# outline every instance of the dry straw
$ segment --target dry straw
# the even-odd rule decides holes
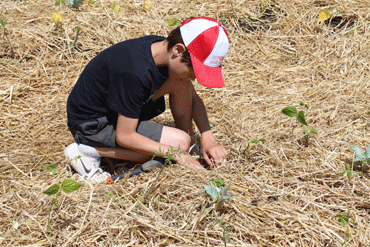
[[[357,145],[364,149],[369,144],[370,20],[368,0],[250,1],[221,0],[209,1],[152,1],[147,11],[143,0],[114,1],[121,6],[117,14],[109,6],[114,2],[103,0],[91,1],[82,5],[79,11],[63,6],[55,7],[53,0],[17,1],[5,0],[0,3],[0,17],[8,20],[6,36],[0,29],[0,160],[0,246],[333,246],[370,246],[370,181],[367,175],[353,175],[351,181],[344,175],[339,175],[344,169],[344,162],[353,163],[353,152],[349,146]],[[177,17],[181,19],[201,15],[214,17],[223,22],[230,35],[230,50],[224,65],[225,89],[206,89],[195,82],[195,87],[206,105],[215,136],[229,151],[228,160],[219,168],[197,172],[178,166],[164,169],[145,205],[139,200],[153,183],[159,170],[121,181],[113,185],[92,185],[72,173],[61,151],[73,140],[66,126],[66,99],[83,68],[96,54],[119,41],[151,34],[166,36],[172,28],[165,21]],[[83,184],[77,192],[61,195],[58,199],[59,208],[54,209],[51,216],[51,235],[46,236],[46,226],[50,201],[42,192],[52,184],[63,178],[73,178]],[[300,101],[309,104],[307,120],[317,131],[306,146],[303,141],[302,127],[294,120],[282,114],[281,109],[291,105],[299,106]],[[204,188],[211,178],[223,178],[233,196],[216,210],[215,205],[205,194]],[[114,166],[118,161],[108,161],[105,168],[114,173],[127,170],[129,166]],[[57,177],[44,172],[41,165],[57,163]],[[332,13],[333,17],[322,24],[317,18],[321,9]],[[56,27],[51,18],[53,13],[61,13],[63,17],[62,29]],[[249,145],[249,161],[244,154],[249,140],[265,137],[265,142]],[[171,112],[167,111],[155,121],[171,123]],[[80,31],[75,48],[72,46],[79,23]],[[250,204],[262,190],[257,206]]]

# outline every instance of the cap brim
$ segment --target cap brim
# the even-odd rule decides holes
[[[224,87],[224,81],[221,67],[210,67],[205,65],[200,61],[192,54],[190,53],[192,63],[195,76],[200,84],[206,87],[213,88],[219,88]]]

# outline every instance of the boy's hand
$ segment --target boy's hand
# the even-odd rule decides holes
[[[228,154],[225,148],[222,146],[216,143],[216,141],[203,141],[202,144],[202,150],[203,156],[207,163],[211,168],[214,166],[213,162],[210,160],[212,159],[215,161],[216,165],[217,166],[221,164],[224,160]]]
[[[187,155],[180,155],[180,158],[177,154],[176,156],[177,157],[173,159],[177,164],[184,165],[188,167],[189,167],[197,169],[203,169],[203,166],[189,154],[185,154]]]

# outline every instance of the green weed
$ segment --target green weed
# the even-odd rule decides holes
[[[45,171],[49,171],[51,174],[51,175],[55,176],[54,175],[58,172],[60,171],[55,168],[57,168],[57,164],[51,164],[47,165],[42,165],[44,173]]]
[[[219,204],[225,201],[231,197],[233,195],[226,194],[226,193],[230,186],[226,186],[221,188],[222,189],[216,188],[219,186],[224,186],[225,184],[225,182],[220,178],[216,179],[211,179],[210,181],[212,185],[208,185],[204,187],[206,194],[207,194],[211,197],[213,202],[216,203],[216,202]]]
[[[296,117],[296,120],[302,125],[303,129],[303,133],[305,140],[305,145],[308,146],[308,142],[310,137],[316,132],[318,131],[313,128],[312,128],[309,130],[305,129],[305,126],[308,126],[305,115],[304,111],[302,110],[298,112],[297,108],[294,106],[291,106],[284,108],[282,111],[284,114],[290,117]],[[308,111],[309,108],[308,105],[301,102],[300,105],[305,107]]]
[[[6,27],[7,23],[8,25],[8,20],[4,17],[5,18],[0,18],[0,28],[2,28],[4,33],[4,35],[6,38],[10,46],[12,53],[14,53],[14,51],[11,43],[8,37],[7,32],[8,31]],[[3,13],[0,13],[0,17],[1,15]]]
[[[343,244],[343,246],[347,246],[346,245],[348,241],[352,235],[352,233],[354,229],[356,222],[351,218],[350,211],[349,211],[344,215],[340,214],[340,213],[334,216],[338,218],[338,222],[342,223],[341,224],[341,227],[345,229],[345,230],[348,235],[348,236],[345,240]],[[348,228],[347,226],[349,226],[349,230]]]
[[[64,179],[60,186],[59,184],[54,184],[50,186],[47,190],[43,191],[44,194],[51,195],[56,195],[52,198],[52,202],[51,205],[49,209],[49,212],[47,224],[47,235],[49,235],[50,231],[50,220],[52,209],[54,205],[58,208],[57,199],[59,195],[60,195],[62,191],[66,193],[70,193],[75,191],[79,189],[81,185],[81,184],[71,179]]]

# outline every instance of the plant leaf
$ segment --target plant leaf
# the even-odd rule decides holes
[[[368,164],[368,160],[370,159],[370,144],[366,149],[365,153],[364,157],[365,155],[365,159]]]
[[[227,194],[223,196],[225,197],[222,198],[222,201],[224,201],[230,198],[232,195]]]
[[[55,184],[51,185],[48,189],[43,192],[44,194],[51,195],[56,194],[59,190],[59,186],[58,184]]]
[[[360,147],[356,146],[353,145],[349,147],[355,151],[355,161],[363,161],[364,157],[365,158],[363,150]]]
[[[214,203],[215,202],[217,201],[219,196],[218,193],[217,189],[214,187],[210,185],[204,187],[207,194],[210,195]]]
[[[295,106],[289,106],[285,108],[282,111],[284,114],[290,117],[295,117],[297,114],[297,110]]]
[[[347,163],[345,163],[345,167],[346,171],[350,170],[350,165]]]
[[[172,18],[168,20],[167,19],[167,23],[171,26],[175,26],[177,23],[176,19]]]
[[[302,111],[298,112],[297,119],[298,123],[299,121],[304,127],[304,125],[307,126],[308,124],[307,125],[305,118],[304,113],[305,112]]]
[[[222,197],[222,201],[224,201],[230,198],[232,196],[228,194],[225,194],[223,198]],[[223,187],[220,192],[220,197],[222,195],[227,188],[228,187]]]
[[[216,178],[218,179],[213,178],[211,179],[210,180],[210,181],[213,185],[217,187],[221,186],[225,186],[225,183],[223,179],[221,178]]]
[[[80,188],[81,184],[71,179],[65,179],[65,181],[64,179],[62,183],[61,187],[62,185],[62,190],[66,193],[70,193],[75,191]]]
[[[350,181],[351,181],[351,178],[352,172],[347,172],[347,176]]]
[[[320,10],[319,15],[319,19],[321,23],[322,23],[327,20],[331,17],[330,13],[326,10]]]

